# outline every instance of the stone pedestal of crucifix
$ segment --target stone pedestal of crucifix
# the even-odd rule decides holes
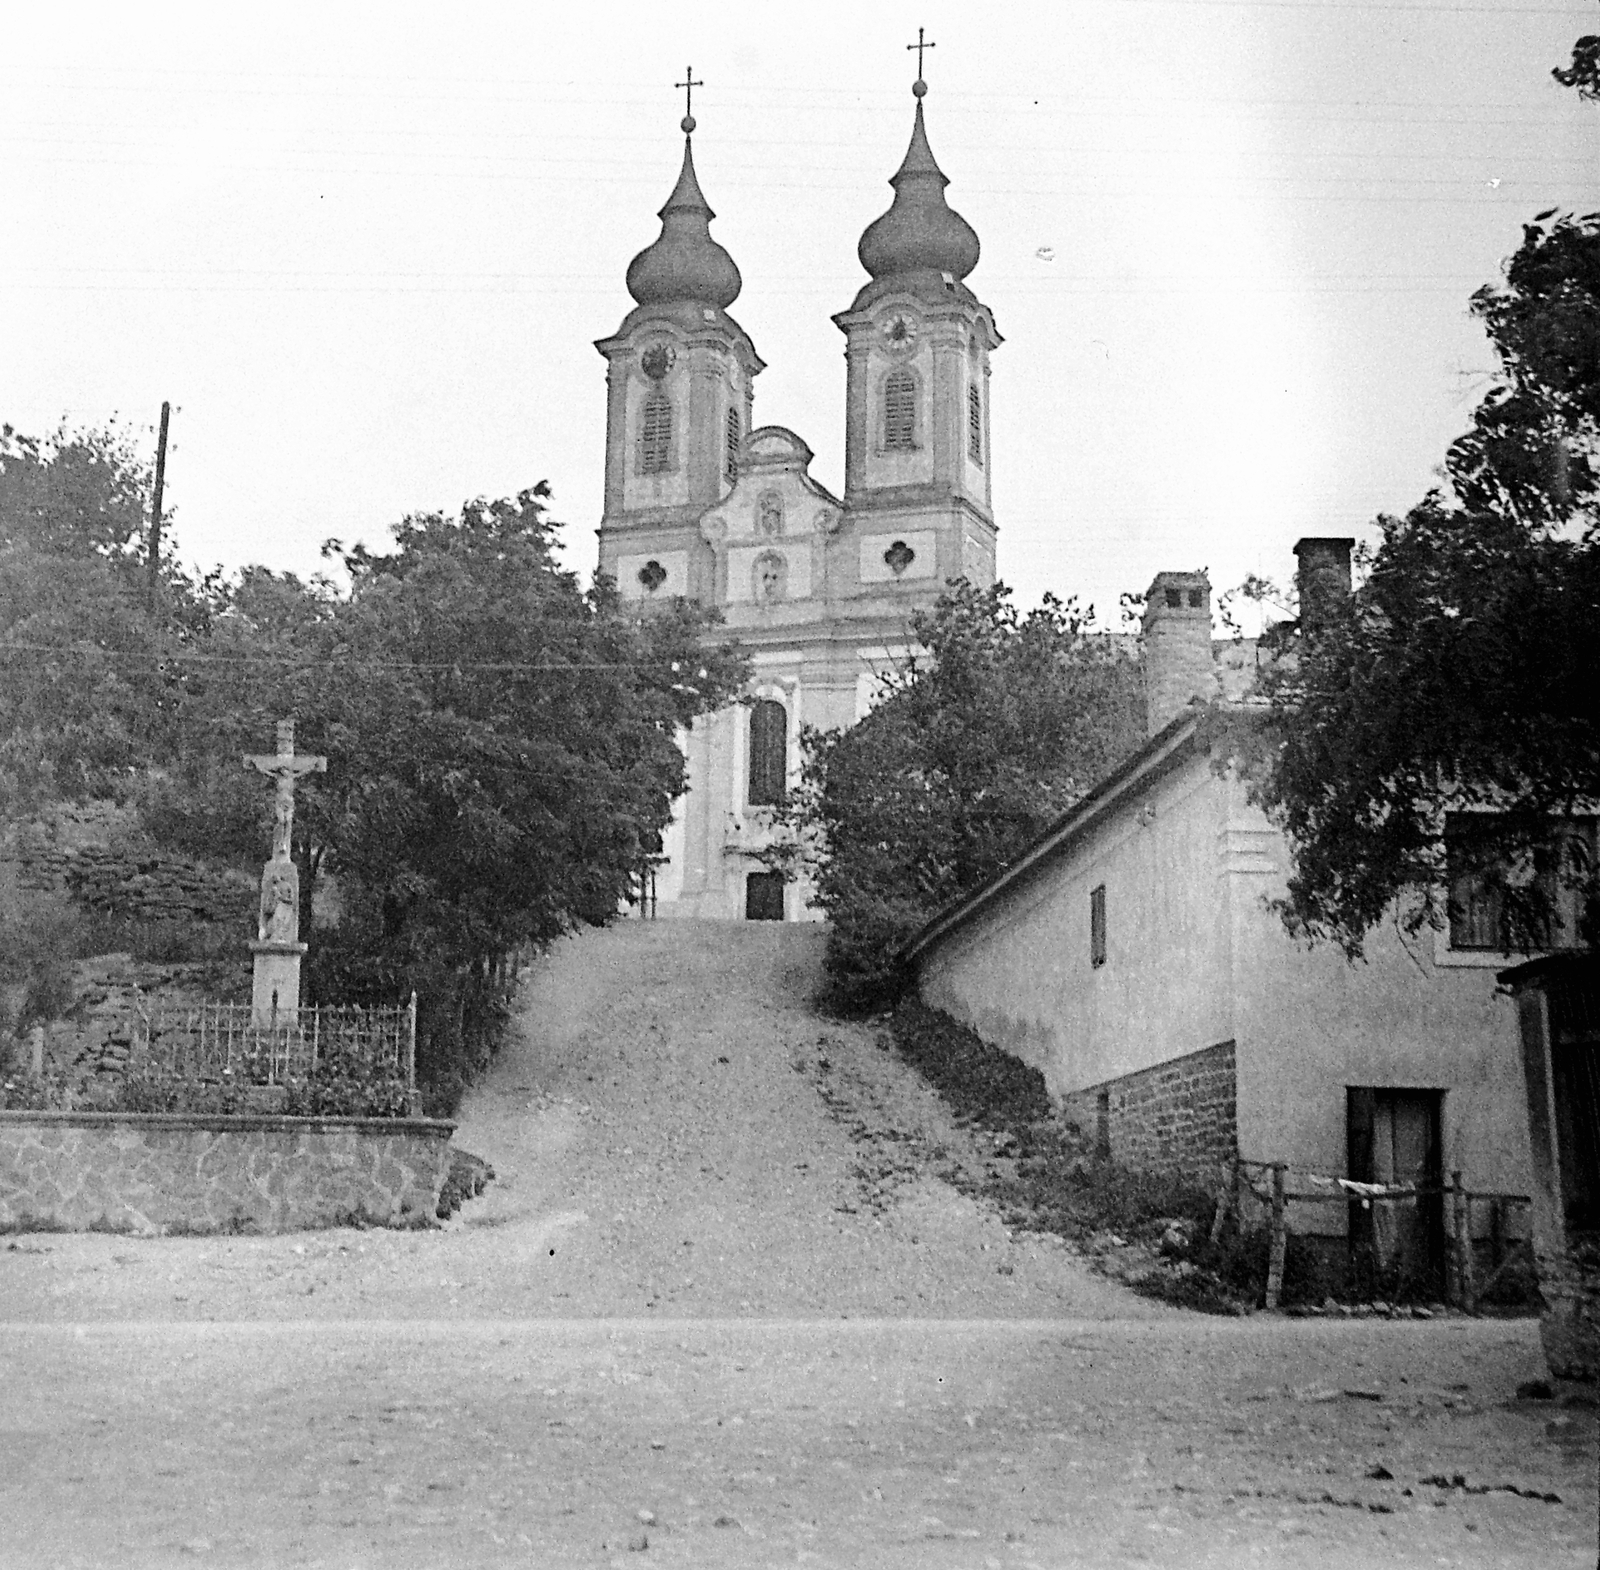
[[[295,779],[307,773],[326,771],[326,757],[294,754],[294,720],[280,720],[276,726],[277,753],[269,755],[245,755],[244,763],[275,779],[276,786],[272,856],[263,869],[258,915],[258,936],[249,944],[254,956],[252,1014],[254,1025],[270,1028],[279,1022],[293,1023],[300,998],[300,964],[308,946],[299,940],[299,875],[291,855]]]

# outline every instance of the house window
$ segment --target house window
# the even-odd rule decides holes
[[[727,414],[726,425],[726,476],[730,483],[737,481],[738,471],[738,456],[741,439],[741,419],[737,407],[730,407]]]
[[[1090,894],[1090,961],[1092,967],[1099,968],[1105,964],[1107,955],[1106,938],[1106,890],[1103,884],[1094,888]]]
[[[645,402],[642,413],[640,445],[640,466],[643,473],[664,472],[670,468],[673,430],[673,414],[671,402],[665,395],[657,393],[650,396]]]
[[[1504,843],[1504,821],[1492,813],[1449,814],[1445,832],[1449,885],[1448,911],[1452,949],[1503,952],[1574,949],[1584,947],[1584,906],[1595,866],[1595,820],[1571,819],[1550,823],[1543,837],[1509,850]]]
[[[915,448],[916,381],[912,373],[906,370],[896,370],[887,377],[884,384],[884,449],[892,451],[909,451]]]
[[[783,704],[770,700],[758,700],[751,707],[749,736],[750,740],[747,800],[751,806],[777,805],[783,800],[786,783],[787,712]]]
[[[981,466],[983,462],[982,413],[981,397],[977,384],[971,383],[968,389],[968,424],[969,454],[972,461]]]

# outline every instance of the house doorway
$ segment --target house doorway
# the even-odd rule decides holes
[[[1415,1196],[1352,1200],[1350,1208],[1350,1252],[1352,1273],[1358,1288],[1388,1297],[1436,1297],[1442,1294],[1445,1252],[1441,1124],[1443,1091],[1349,1086],[1347,1090],[1347,1172],[1352,1181],[1419,1190]]]
[[[754,921],[784,921],[784,878],[779,872],[756,872],[747,875],[746,887],[745,918]]]

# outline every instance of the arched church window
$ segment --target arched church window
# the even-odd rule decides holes
[[[969,453],[972,461],[981,466],[983,461],[982,404],[979,389],[976,383],[970,383],[968,389],[968,425]]]
[[[787,713],[783,703],[771,700],[758,700],[751,706],[749,736],[750,740],[747,800],[750,805],[777,805],[783,800],[786,784]]]
[[[731,483],[737,480],[738,472],[738,456],[741,439],[741,420],[738,408],[734,406],[729,408],[726,421],[726,455],[725,468],[727,480]]]
[[[672,404],[664,394],[656,393],[646,399],[642,413],[640,437],[640,466],[643,473],[664,472],[671,467],[673,424]]]
[[[891,451],[909,451],[915,448],[916,420],[916,380],[910,371],[902,369],[890,373],[884,383],[884,449]]]

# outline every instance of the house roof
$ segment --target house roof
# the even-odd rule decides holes
[[[900,953],[907,962],[913,961],[995,902],[1002,894],[1069,852],[1091,831],[1127,803],[1140,797],[1156,782],[1196,752],[1195,739],[1210,708],[1197,703],[1174,718],[1046,829],[1013,863],[977,887],[950,900],[933,915]]]

